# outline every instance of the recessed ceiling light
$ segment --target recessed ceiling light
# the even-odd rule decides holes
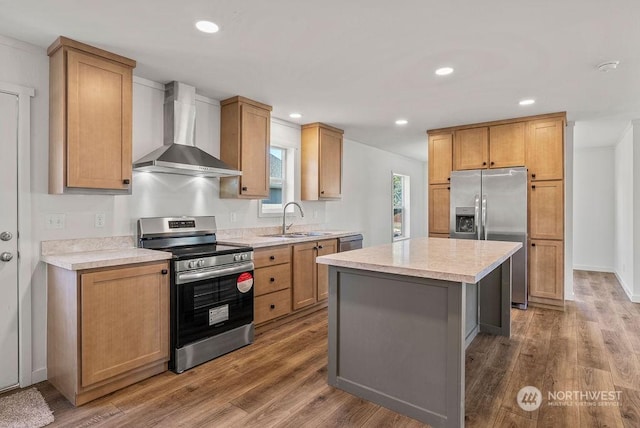
[[[299,113],[292,113],[288,115],[290,116],[288,117],[295,119],[301,118],[303,116]]]
[[[218,25],[212,22],[204,20],[200,21],[197,21],[195,25],[197,29],[203,32],[208,33],[215,33],[219,31],[219,29]]]
[[[619,61],[607,61],[597,65],[597,69],[602,72],[606,72],[611,71],[616,69],[619,64]]]
[[[437,68],[439,69],[435,70],[435,74],[442,76],[451,74],[452,72],[453,74],[454,69],[450,67],[443,67],[441,68]]]
[[[519,100],[519,104],[523,106],[535,104],[535,100],[533,99],[524,99],[520,101]]]
[[[395,124],[398,125],[405,125],[409,122],[405,119],[399,119],[395,121]]]

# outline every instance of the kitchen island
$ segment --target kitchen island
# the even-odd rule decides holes
[[[420,238],[318,257],[316,262],[329,265],[329,384],[436,427],[464,427],[465,349],[479,331],[510,337],[511,277],[511,257],[522,247],[521,243],[430,238]]]

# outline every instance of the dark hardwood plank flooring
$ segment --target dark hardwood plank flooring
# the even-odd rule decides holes
[[[574,275],[575,302],[568,302],[564,312],[533,308],[524,311],[512,309],[512,339],[479,334],[466,352],[466,408],[465,425],[469,427],[640,427],[640,304],[631,303],[612,274],[576,271]],[[254,344],[178,375],[166,372],[74,409],[47,381],[36,385],[54,412],[55,420],[51,427],[309,427],[420,427],[424,425],[412,419],[328,386],[326,382],[327,316],[325,309],[259,334]],[[619,391],[620,400],[604,406],[594,402],[570,405],[550,404],[546,394],[570,391],[601,391]],[[543,402],[539,409],[532,412],[523,411],[516,402],[516,393],[527,384],[542,390]]]

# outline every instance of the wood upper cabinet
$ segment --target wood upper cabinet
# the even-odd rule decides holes
[[[320,123],[302,125],[301,173],[302,177],[301,190],[301,200],[329,200],[342,199],[342,177],[343,131],[339,129]]]
[[[313,304],[320,300],[325,299],[328,295],[328,275],[327,266],[323,265],[318,265],[315,260],[317,256],[331,254],[337,252],[337,239],[322,240],[324,241],[302,243],[293,245],[293,309],[296,310]]]
[[[429,180],[429,184],[445,184],[449,182],[452,169],[453,136],[450,132],[443,134],[428,135],[428,158]]]
[[[453,169],[458,170],[479,169],[488,167],[489,150],[488,127],[475,128],[463,129],[454,131],[453,146]]]
[[[529,176],[531,180],[560,180],[564,178],[564,119],[560,118],[544,119],[531,121],[527,123],[526,144],[526,162],[529,172]]]
[[[132,71],[136,64],[133,60],[60,36],[48,49],[50,60],[50,84],[49,193],[102,193],[125,194],[130,193],[132,174]]]
[[[75,272],[52,266],[48,267],[48,341],[47,361],[49,381],[74,405],[79,405],[166,370],[169,357],[169,267],[166,261],[143,264],[122,266]]]
[[[505,168],[510,167],[525,166],[525,122],[516,122],[507,124],[492,126],[489,127],[489,168]]]
[[[555,180],[553,181],[530,182],[529,187],[529,219],[530,223],[529,228],[530,238],[535,239],[554,239],[563,240],[564,221],[563,198],[564,193],[562,180]]]
[[[269,198],[269,158],[270,136],[270,116],[272,107],[243,97],[237,96],[226,100],[221,101],[220,159],[232,167],[242,171],[242,176],[220,178],[220,198],[260,199]]]
[[[429,235],[438,234],[449,234],[450,230],[450,188],[448,184],[441,185],[429,185]]]
[[[563,247],[564,241],[536,240],[531,239],[529,250],[529,295],[534,298],[551,299],[553,304],[553,301],[563,301],[564,252]]]

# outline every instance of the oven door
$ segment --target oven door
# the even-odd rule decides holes
[[[175,273],[175,347],[180,348],[190,343],[216,335],[253,322],[253,263],[249,262],[235,265],[212,268],[195,271]]]

